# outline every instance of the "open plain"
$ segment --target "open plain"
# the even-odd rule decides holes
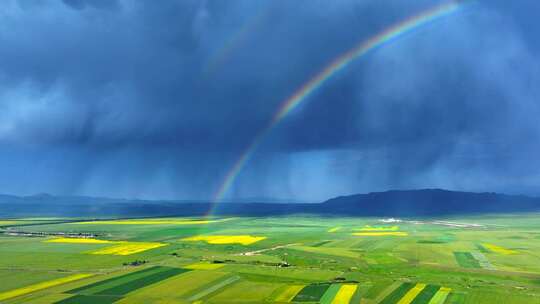
[[[480,304],[502,299],[507,303],[540,303],[540,214],[521,214],[456,218],[387,219],[352,217],[319,217],[313,216],[210,218],[151,218],[103,220],[69,219],[55,220],[1,219],[2,232],[0,239],[0,303],[307,303],[460,304],[471,303]]]

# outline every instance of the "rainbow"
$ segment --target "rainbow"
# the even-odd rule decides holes
[[[218,190],[213,197],[213,203],[221,202],[232,186],[237,177],[245,165],[251,158],[266,135],[280,122],[335,74],[344,69],[356,59],[360,58],[372,51],[392,42],[406,34],[447,16],[451,15],[459,10],[463,5],[464,1],[459,1],[455,0],[435,7],[423,12],[397,24],[383,31],[377,35],[363,42],[335,59],[306,83],[292,95],[283,102],[268,124],[254,139],[251,143],[244,151],[224,178]]]
[[[203,78],[210,76],[224,64],[238,48],[242,47],[260,26],[266,22],[272,11],[268,9],[261,9],[258,13],[254,15],[237,31],[232,35],[214,52],[206,63],[202,71]]]

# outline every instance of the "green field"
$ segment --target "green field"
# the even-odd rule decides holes
[[[540,214],[522,214],[441,219],[414,219],[388,224],[376,218],[349,218],[304,216],[212,219],[141,219],[130,222],[90,222],[72,223],[65,219],[43,220],[1,219],[0,252],[0,303],[243,303],[331,303],[446,304],[491,303],[502,300],[508,303],[540,303]],[[142,242],[162,245],[133,253],[92,254],[113,246],[136,245]],[[50,242],[58,232],[67,233],[70,238],[83,234],[92,234],[100,242],[90,239]],[[452,222],[476,224],[470,226],[452,225]],[[353,235],[360,231],[369,233],[364,235]],[[188,220],[200,220],[191,225]],[[16,235],[13,231],[29,233]]]

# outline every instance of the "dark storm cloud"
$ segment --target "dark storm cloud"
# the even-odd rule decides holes
[[[118,1],[114,0],[62,0],[65,4],[75,9],[80,10],[84,9],[87,7],[89,7],[101,9],[114,9],[118,8]]]
[[[100,1],[68,0],[54,2],[3,1],[0,25],[0,165],[10,169],[0,174],[0,192],[23,193],[45,192],[143,197],[208,198],[240,153],[269,121],[279,104],[333,58],[394,23],[435,5],[441,1],[251,1]],[[232,196],[274,196],[316,200],[337,194],[393,188],[426,187],[537,193],[534,187],[540,176],[534,169],[540,129],[536,123],[539,73],[533,2],[511,3],[504,1],[478,2],[468,10],[420,30],[357,61],[329,81],[267,137],[239,179]]]

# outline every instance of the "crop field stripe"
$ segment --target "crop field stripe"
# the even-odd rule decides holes
[[[61,238],[54,238],[43,241],[45,243],[63,243],[84,244],[114,244],[119,242],[112,241],[95,239],[91,238],[65,238],[59,237]]]
[[[291,302],[294,297],[306,286],[304,285],[291,285],[286,288],[282,293],[278,295],[275,299],[276,302]]]
[[[333,233],[334,233],[340,230],[342,228],[340,227],[333,227],[335,228],[331,228],[326,232]]]
[[[207,263],[194,263],[196,264],[192,264],[181,267],[183,268],[193,270],[215,270],[221,268],[225,266],[225,264]]]
[[[249,245],[266,239],[268,237],[262,236],[240,235],[197,235],[199,236],[194,236],[186,238],[181,239],[181,241],[203,241],[209,244],[234,244]]]
[[[121,297],[115,296],[92,295],[77,295],[54,303],[57,304],[111,304],[121,299]]]
[[[133,291],[141,288],[161,281],[185,272],[189,271],[191,270],[179,268],[169,268],[168,270],[151,274],[135,280],[130,281],[126,283],[95,293],[101,295],[124,295]]]
[[[482,246],[492,252],[501,254],[506,255],[510,255],[517,254],[518,252],[514,250],[508,249],[494,244],[484,243]]]
[[[134,242],[132,243],[126,243],[113,246],[89,252],[87,252],[91,254],[104,255],[129,255],[165,246],[169,244],[160,243],[156,243]]]
[[[468,252],[454,252],[455,259],[458,264],[462,267],[467,268],[481,268],[481,266],[478,260],[476,260],[472,254]]]
[[[0,301],[31,293],[37,291],[64,284],[93,276],[93,274],[77,274],[74,275],[57,279],[43,282],[12,290],[0,293]]]
[[[330,286],[330,284],[310,284],[302,289],[295,297],[293,300],[295,302],[318,302]]]
[[[370,288],[366,294],[366,298],[373,299],[375,303],[379,303],[380,302],[389,295],[395,290],[401,286],[401,282],[395,282],[389,285],[384,282],[384,284],[378,284],[374,285]]]
[[[332,242],[332,240],[325,240],[327,241],[322,241],[314,244],[310,247],[320,247],[327,244]]]
[[[145,276],[151,273],[160,272],[167,270],[167,268],[156,266],[148,268],[139,271],[133,272],[128,273],[123,275],[114,277],[87,285],[67,291],[66,293],[74,294],[81,293],[86,293],[90,294],[94,292],[97,292],[110,286],[117,286],[114,284],[121,284],[128,281],[137,279],[141,277]]]
[[[491,270],[495,270],[495,268],[483,253],[477,251],[475,252],[471,252],[472,256],[477,260],[482,268]]]
[[[426,288],[426,284],[420,283],[418,283],[410,290],[404,296],[397,304],[409,304]]]
[[[399,226],[371,226],[367,225],[363,227],[355,230],[364,231],[397,231],[399,230]]]
[[[321,304],[331,304],[333,300],[339,291],[341,287],[341,285],[339,284],[332,284],[323,295],[319,300]]]
[[[428,286],[424,288],[420,294],[412,301],[412,304],[428,304],[430,301],[440,289],[440,286],[436,285],[428,285]]]
[[[417,243],[422,244],[444,244],[448,242],[437,240],[420,240],[418,241],[417,242]]]
[[[229,221],[234,218],[225,218],[227,219],[211,220],[110,220],[96,221],[74,222],[68,224],[81,225],[196,225],[217,223]]]
[[[359,303],[364,303],[370,300],[364,299],[363,298],[364,294],[361,291],[361,286],[357,284],[356,286],[357,286],[356,290],[349,302],[350,303],[358,304]],[[365,287],[364,288],[363,292],[365,292],[367,291]]]
[[[441,287],[429,302],[428,304],[444,304],[451,291],[451,288]]]
[[[357,236],[408,236],[408,233],[406,232],[394,231],[396,232],[358,232],[352,233],[352,235]]]
[[[342,285],[331,304],[349,304],[351,301],[357,290],[358,286],[353,284],[344,284],[346,285]]]
[[[405,282],[407,283],[403,283],[396,289],[380,302],[382,304],[395,304],[407,294],[415,285],[412,283]]]
[[[190,301],[195,301],[201,299],[214,293],[227,286],[236,282],[241,278],[237,276],[233,276],[223,280],[222,280],[217,283],[212,285],[192,296],[187,300]]]

